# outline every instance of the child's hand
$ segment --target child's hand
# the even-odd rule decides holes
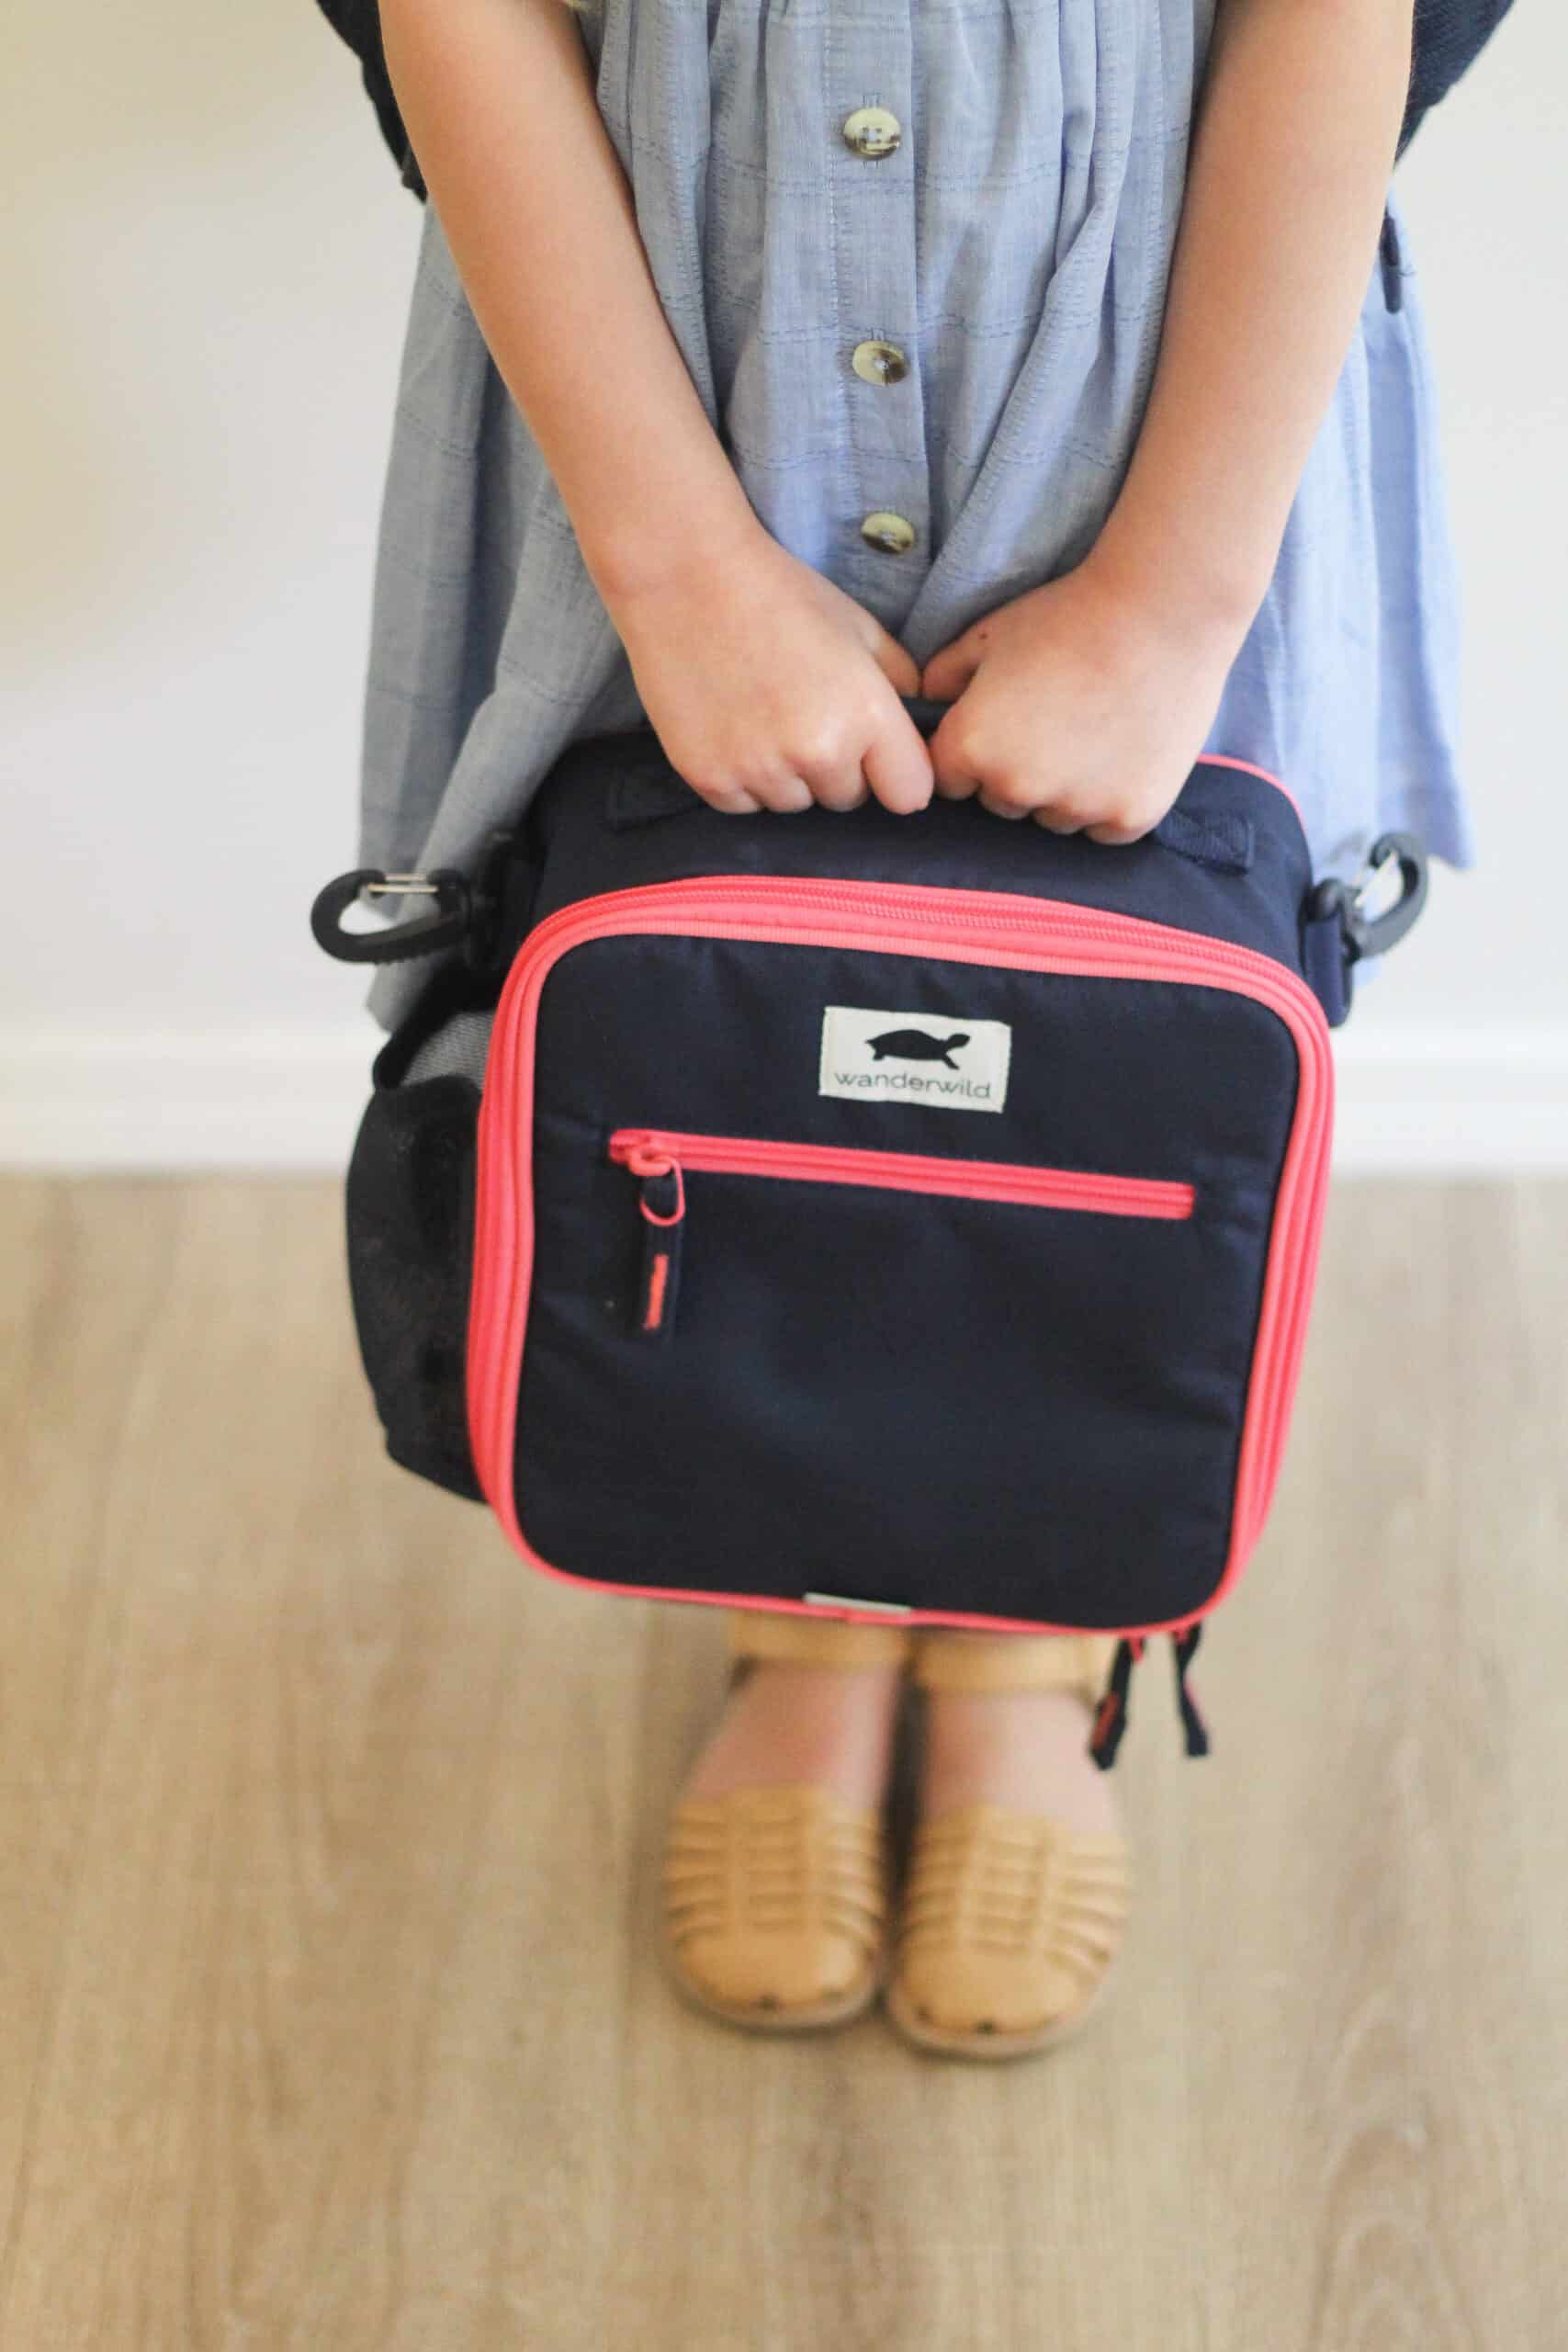
[[[1178,609],[1116,592],[1089,566],[1081,566],[985,615],[925,664],[920,693],[953,706],[930,738],[937,793],[951,798],[977,795],[993,814],[1016,819],[1027,816],[1058,834],[1084,831],[1095,842],[1122,845],[1140,839],[1157,825],[1179,793],[1204,743],[1239,643],[1233,628],[1186,623]]]
[[[919,694],[919,665],[866,609],[761,529],[722,554],[679,562],[657,581],[606,597],[649,723],[675,770],[709,806],[725,813],[799,810],[814,803],[845,810],[873,795],[889,808],[903,814],[929,805],[934,778],[926,740],[897,698]]]

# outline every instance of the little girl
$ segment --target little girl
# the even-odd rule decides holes
[[[976,797],[995,820],[1085,832],[1111,856],[1155,827],[1206,751],[1262,765],[1295,792],[1319,873],[1354,874],[1377,831],[1408,826],[1453,865],[1472,854],[1455,754],[1459,611],[1418,287],[1390,180],[1411,68],[1412,0],[381,0],[388,66],[429,195],[381,514],[366,714],[360,865],[471,868],[489,828],[513,821],[562,750],[581,737],[650,724],[691,790],[739,820],[772,823],[812,803],[918,812],[934,794]],[[1038,2049],[1080,2024],[1120,1948],[1130,1872],[1110,1787],[1084,1753],[1108,1637],[970,1634],[750,1609],[726,1612],[734,1659],[726,1709],[682,1792],[665,1853],[665,1953],[677,1984],[716,2016],[779,2030],[843,2020],[885,1989],[894,2023],[927,2047],[987,2056]],[[888,1956],[885,1797],[904,1671],[924,1695],[919,1822]],[[389,1028],[421,983],[410,964],[381,967],[367,1003]],[[927,735],[900,698],[949,706]]]

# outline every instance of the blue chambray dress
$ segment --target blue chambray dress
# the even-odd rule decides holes
[[[773,537],[868,608],[922,662],[984,613],[1081,561],[1115,500],[1139,427],[1154,368],[1214,0],[602,0],[582,24],[601,113],[627,175],[661,305],[705,407],[755,511]],[[645,719],[629,666],[536,444],[498,376],[461,287],[433,198],[425,209],[380,518],[364,715],[358,865],[399,872],[472,864],[489,829],[513,820],[569,742]],[[1456,755],[1461,612],[1419,286],[1397,197],[1389,191],[1402,268],[1372,267],[1356,334],[1298,489],[1271,583],[1230,673],[1204,749],[1268,767],[1297,795],[1319,871],[1354,874],[1376,831],[1409,825],[1455,865],[1473,856]],[[418,961],[378,968],[366,1004],[384,1028],[409,1008],[430,967]],[[854,356],[867,343],[891,344],[903,373],[863,375]],[[398,919],[420,908],[405,897],[379,902]]]

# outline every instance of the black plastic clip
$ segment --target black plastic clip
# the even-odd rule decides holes
[[[1385,208],[1379,241],[1380,264],[1385,309],[1392,313],[1403,308],[1403,261],[1397,228],[1391,211]]]
[[[484,978],[494,975],[502,914],[526,927],[525,891],[518,890],[519,880],[526,882],[517,832],[509,829],[491,832],[473,881],[457,868],[436,868],[429,874],[388,874],[378,869],[360,869],[336,876],[317,894],[310,910],[310,929],[317,944],[329,956],[344,962],[383,964],[406,960],[448,947],[459,950],[468,968]],[[368,897],[410,895],[434,898],[434,907],[406,922],[371,931],[354,933],[344,930],[340,917],[362,891]]]
[[[1428,865],[1424,844],[1411,833],[1389,832],[1373,842],[1361,876],[1351,885],[1334,876],[1316,885],[1307,900],[1304,944],[1308,978],[1322,1002],[1330,1025],[1338,1026],[1347,1018],[1353,1000],[1353,967],[1364,956],[1384,954],[1408,933],[1425,907],[1428,886]],[[1397,862],[1401,890],[1396,900],[1370,918],[1363,910],[1368,893],[1380,882],[1392,860]]]
[[[339,961],[380,964],[403,960],[468,938],[472,904],[467,877],[457,869],[438,869],[429,875],[389,875],[378,869],[359,869],[335,876],[318,894],[311,906],[310,925],[317,944]],[[351,933],[342,928],[341,916],[362,891],[368,897],[389,895],[434,896],[433,909],[404,922],[369,932]]]

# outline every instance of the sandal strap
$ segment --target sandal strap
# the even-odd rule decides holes
[[[1100,1702],[1116,1646],[1114,1634],[1021,1634],[1006,1633],[970,1634],[929,1628],[916,1634],[910,1679],[921,1688],[981,1691],[997,1690],[1073,1690],[1092,1707]]]
[[[758,1608],[728,1610],[730,1656],[737,1661],[752,1658],[852,1668],[903,1662],[910,1652],[911,1630],[903,1623],[831,1618]]]

